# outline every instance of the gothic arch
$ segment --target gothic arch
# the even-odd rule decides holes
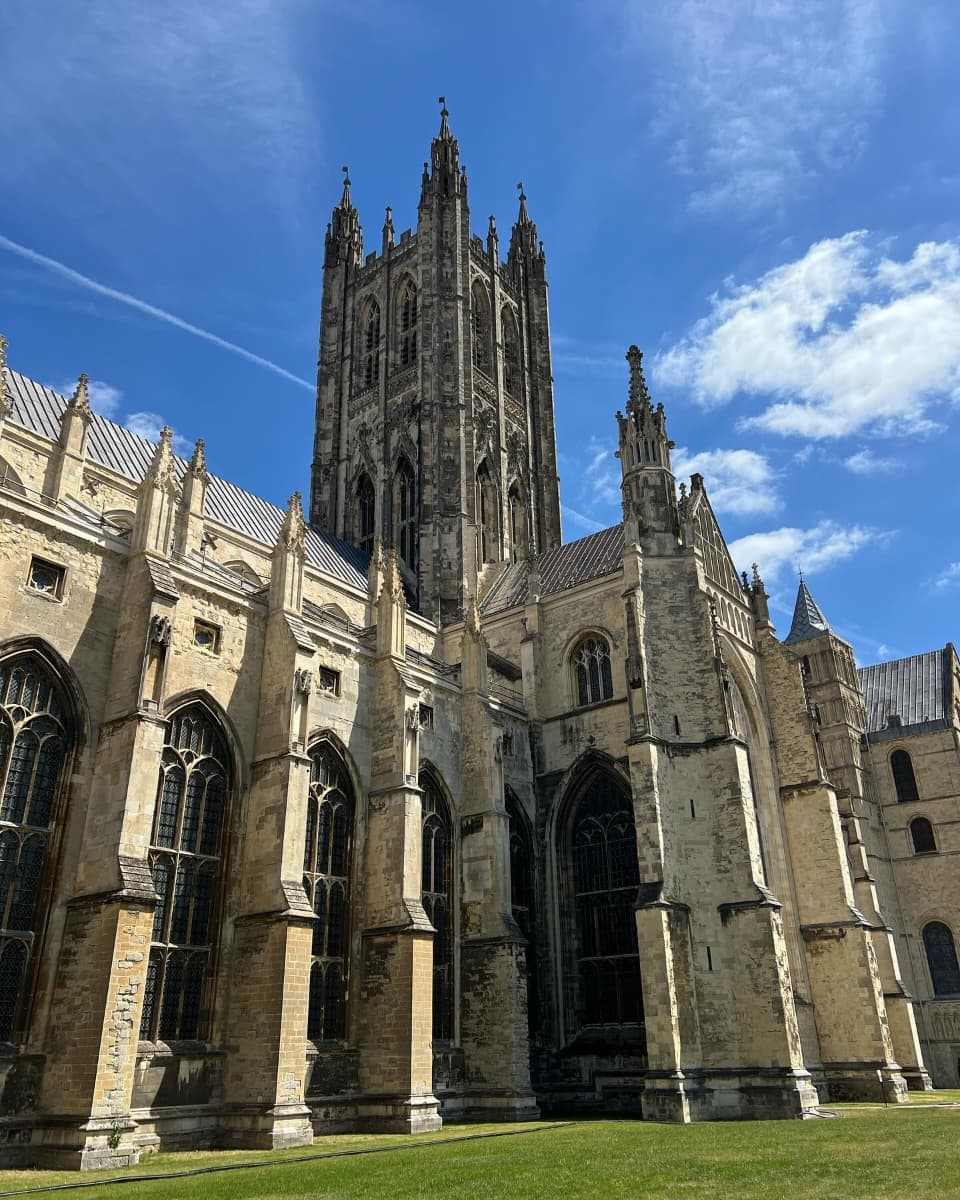
[[[555,996],[563,1039],[568,1043],[582,1036],[600,1044],[611,1037],[619,1046],[634,1040],[639,1047],[643,1040],[643,1004],[634,906],[639,885],[639,862],[632,792],[627,772],[609,756],[591,749],[567,771],[551,815],[550,838],[554,960],[558,967]]]
[[[401,277],[394,291],[394,315],[396,362],[399,370],[416,362],[418,343],[419,311],[419,294],[416,282],[412,274],[408,272]]]
[[[511,561],[518,562],[526,557],[530,545],[529,506],[526,490],[522,479],[517,475],[508,486],[507,501],[511,554]]]
[[[71,776],[87,735],[86,709],[72,671],[55,650],[38,638],[14,638],[0,647],[0,1042],[22,1041],[29,1029],[38,969],[41,962],[64,829],[69,810]]]
[[[417,546],[419,499],[416,473],[409,457],[402,450],[397,456],[392,481],[392,525],[393,545],[402,561],[412,572],[417,570]]]
[[[500,513],[499,490],[490,457],[484,456],[477,466],[475,484],[475,514],[477,537],[477,561],[479,566],[499,560],[500,528]]]
[[[491,324],[491,303],[488,288],[478,279],[474,279],[471,288],[471,331],[472,359],[474,367],[489,375],[492,369]]]
[[[533,1036],[540,1028],[539,978],[536,933],[539,919],[537,879],[538,857],[532,824],[523,805],[508,785],[505,789],[505,807],[509,822],[510,860],[511,869],[510,882],[511,915],[527,942],[525,958],[527,993],[528,1031]]]
[[[505,391],[518,400],[522,394],[522,374],[519,327],[516,315],[511,305],[505,303],[501,309],[501,322],[503,355],[504,385]]]
[[[455,809],[449,792],[439,771],[427,760],[421,762],[418,779],[421,790],[422,820],[422,900],[427,917],[435,929],[433,963],[433,1038],[435,1042],[453,1041],[456,1035],[457,953],[459,922],[459,844],[456,836]]]
[[[365,390],[377,386],[379,382],[380,354],[380,345],[382,329],[381,308],[378,300],[373,296],[369,295],[361,301],[359,329],[359,390]]]
[[[178,711],[191,705],[196,704],[207,710],[211,718],[221,726],[227,741],[235,783],[234,790],[235,799],[244,794],[249,786],[249,773],[241,739],[234,723],[227,711],[211,693],[204,689],[186,689],[167,698],[162,707],[161,714],[165,720],[171,719]]]

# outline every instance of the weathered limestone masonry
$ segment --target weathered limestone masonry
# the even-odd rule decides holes
[[[667,1121],[805,1116],[832,1098],[902,1098],[911,1086],[957,1083],[960,1060],[960,887],[960,667],[953,647],[859,671],[802,583],[792,630],[778,641],[760,573],[738,575],[699,474],[676,486],[663,406],[652,404],[637,347],[628,351],[629,400],[617,419],[624,521],[573,543],[561,544],[544,251],[522,193],[505,260],[492,218],[484,242],[470,233],[466,178],[444,106],[421,181],[417,231],[395,238],[389,209],[379,254],[366,256],[348,179],[327,232],[309,526],[296,492],[283,510],[210,473],[202,440],[187,462],[173,454],[169,429],[153,444],[91,411],[86,377],[67,398],[9,369],[0,348],[0,1162],[85,1168],[131,1163],[161,1147],[289,1147],[343,1129],[424,1132],[452,1119],[515,1120],[572,1110],[613,1111]]]

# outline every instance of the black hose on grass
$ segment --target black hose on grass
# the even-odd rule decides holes
[[[249,1162],[213,1165],[160,1173],[131,1175],[107,1179],[90,1178],[75,1182],[42,1185],[37,1187],[0,1192],[0,1199],[74,1189],[150,1182],[192,1177],[214,1173],[282,1166],[321,1160],[411,1149],[424,1149],[436,1146],[481,1139],[532,1134],[575,1126],[578,1122],[566,1121],[536,1127],[468,1134],[429,1141],[411,1142],[385,1146],[337,1150],[284,1158],[277,1157]]]

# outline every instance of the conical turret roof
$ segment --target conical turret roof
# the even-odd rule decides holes
[[[805,583],[801,578],[791,628],[783,643],[785,644],[807,640],[833,632]]]

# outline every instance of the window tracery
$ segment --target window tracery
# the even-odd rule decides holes
[[[304,886],[317,918],[313,931],[309,992],[307,1036],[314,1040],[338,1040],[346,1037],[347,972],[350,918],[352,838],[354,811],[353,792],[345,766],[330,742],[322,742],[310,752],[311,772],[307,816],[304,867]]]
[[[453,915],[452,870],[453,846],[452,829],[446,804],[438,786],[429,773],[420,773],[422,816],[422,902],[427,916],[436,931],[433,948],[433,1037],[435,1041],[451,1040],[453,1036]]]
[[[417,524],[415,475],[409,462],[404,457],[398,465],[395,478],[396,545],[401,559],[412,569],[416,569],[416,530]]]
[[[418,326],[417,289],[412,280],[407,280],[400,292],[398,306],[398,356],[400,368],[416,362],[417,350]]]
[[[375,510],[376,506],[374,486],[367,472],[362,472],[356,486],[356,514],[357,544],[360,549],[369,553],[373,552],[375,537]]]
[[[159,901],[155,911],[140,1033],[142,1039],[182,1040],[204,1037],[203,995],[216,941],[215,920],[221,882],[223,828],[232,784],[230,755],[220,726],[203,706],[195,703],[171,716],[163,750],[149,861]]]
[[[497,532],[496,491],[487,462],[484,459],[476,473],[476,493],[477,549],[479,566],[496,560]]]
[[[373,299],[367,309],[362,329],[362,370],[363,388],[373,387],[379,380],[379,361],[380,329],[381,317],[379,304]]]
[[[572,655],[572,661],[576,691],[576,702],[580,707],[613,697],[612,674],[608,642],[599,635],[591,634],[579,642]]]
[[[519,336],[515,316],[509,307],[505,307],[501,314],[503,337],[504,389],[514,397],[519,396],[521,389],[520,355],[519,348]]]
[[[490,308],[488,295],[484,287],[477,281],[471,291],[471,301],[472,358],[474,366],[485,373],[490,374],[490,334]]]
[[[41,888],[54,830],[57,804],[64,782],[68,758],[75,741],[58,680],[36,655],[25,653],[0,662],[0,890],[0,1041],[12,1041],[26,1023],[22,1008],[46,911],[41,899]]]

